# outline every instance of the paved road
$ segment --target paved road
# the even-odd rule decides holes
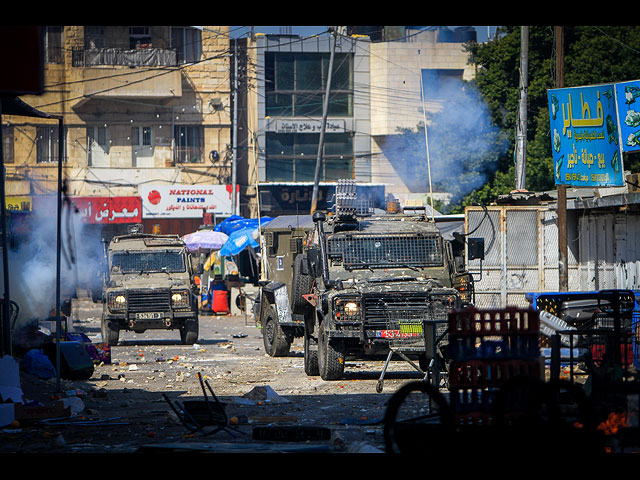
[[[78,417],[98,422],[94,425],[80,425],[70,422],[58,425],[25,425],[17,431],[2,434],[0,450],[83,452],[108,451],[127,452],[145,450],[179,451],[183,449],[213,451],[312,451],[331,452],[380,451],[384,449],[382,420],[389,397],[403,384],[421,378],[406,361],[392,362],[385,379],[383,393],[375,393],[383,362],[347,362],[345,379],[329,382],[304,374],[302,341],[298,338],[287,357],[273,358],[265,355],[260,332],[251,318],[243,316],[209,316],[201,315],[199,343],[192,346],[181,345],[177,331],[121,332],[120,344],[111,348],[111,363],[96,366],[93,376],[87,381],[63,381],[61,391],[82,390],[84,409]],[[200,432],[192,433],[179,421],[168,403],[203,400],[203,393],[197,377],[198,372],[208,381],[217,397],[226,404],[225,411],[238,430],[222,431],[206,436]],[[95,344],[101,341],[99,319],[100,307],[87,301],[74,303],[72,329],[84,332]],[[50,399],[55,381],[40,382],[23,374],[23,387],[29,398]],[[214,427],[206,426],[205,433],[212,431]]]

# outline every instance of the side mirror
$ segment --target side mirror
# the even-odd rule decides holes
[[[322,276],[322,266],[321,255],[320,250],[314,248],[307,251],[307,255],[308,271],[311,276],[316,278]]]
[[[468,260],[479,259],[484,259],[484,238],[469,238],[467,242],[468,256]]]

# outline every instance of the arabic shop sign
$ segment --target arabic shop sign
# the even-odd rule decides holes
[[[76,207],[81,218],[87,223],[95,223],[99,224],[110,223],[140,223],[142,211],[140,197],[130,196],[125,197],[73,197],[71,200]]]
[[[615,87],[617,100],[618,116],[620,120],[620,136],[623,152],[631,152],[640,151],[640,80],[616,84]]]
[[[622,160],[619,142],[618,121],[614,84],[548,90],[555,184],[590,187],[619,186],[624,185]]]
[[[6,196],[5,199],[5,207],[7,211],[18,212],[30,212],[32,209],[32,200],[30,196]]]
[[[231,185],[196,185],[177,184],[173,185],[139,185],[139,192],[142,199],[142,218],[203,218],[203,213],[214,213],[221,216],[231,216]]]
[[[95,196],[97,197],[69,197],[74,214],[84,223],[97,224],[136,223],[140,223],[142,210],[140,197],[134,196],[108,197]],[[33,196],[33,208],[47,215],[55,216],[57,209],[57,196]]]

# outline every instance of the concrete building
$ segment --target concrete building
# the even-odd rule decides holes
[[[201,225],[204,215],[227,216],[231,214],[231,113],[229,26],[49,26],[44,28],[45,90],[42,95],[27,95],[20,98],[38,110],[63,117],[65,130],[63,168],[66,192],[85,222],[99,226],[108,234],[119,232],[129,223],[143,223],[146,231],[159,228],[162,233],[188,233]],[[33,118],[2,116],[8,202],[13,196],[23,199],[22,207],[35,211],[50,203],[50,197],[57,194],[58,128],[55,123]]]
[[[370,101],[368,91],[369,77],[369,41],[368,37],[329,36],[300,37],[296,35],[263,35],[259,33],[253,37],[239,40],[239,48],[246,60],[246,73],[241,88],[239,130],[240,184],[245,186],[241,203],[249,206],[247,215],[256,216],[258,206],[257,188],[260,193],[260,210],[263,215],[277,215],[283,213],[309,213],[311,203],[323,111],[323,99],[325,94],[331,51],[335,47],[330,99],[324,141],[323,160],[319,178],[318,207],[325,208],[339,179],[353,179],[370,194],[374,186],[382,193],[382,185],[370,186]]]
[[[475,39],[475,31],[462,28],[455,30],[409,26],[405,27],[382,27],[382,34],[370,46],[371,78],[370,82],[371,100],[371,124],[372,146],[371,182],[385,183],[388,191],[393,193],[403,205],[409,199],[426,201],[430,189],[426,182],[416,182],[416,178],[424,178],[424,175],[416,175],[413,166],[404,161],[403,154],[396,142],[400,129],[416,130],[417,126],[425,123],[425,113],[440,111],[444,100],[438,95],[452,83],[472,80],[475,76],[475,68],[468,64],[468,54],[463,47],[464,42]],[[447,201],[448,193],[435,190],[434,199]],[[352,27],[360,30],[368,27]]]
[[[463,43],[474,38],[475,31],[432,30],[422,27],[338,27],[335,55],[318,202],[329,200],[336,181],[343,178],[354,179],[371,204],[383,207],[387,194],[393,194],[403,206],[409,200],[426,201],[429,192],[428,185],[416,183],[413,168],[393,147],[401,128],[414,129],[425,120],[424,110],[435,111],[443,107],[436,94],[422,101],[422,84],[428,82],[431,88],[445,85],[453,80],[471,80],[475,70],[467,64],[468,54],[464,51]],[[238,138],[240,164],[238,181],[243,187],[241,204],[247,206],[246,215],[255,216],[259,210],[256,189],[260,191],[259,208],[263,215],[276,215],[282,213],[309,213],[322,116],[322,103],[326,85],[326,74],[334,37],[328,35],[305,38],[295,35],[265,35],[258,33],[252,37],[238,40],[241,79],[239,107]],[[446,201],[446,191],[439,196]]]

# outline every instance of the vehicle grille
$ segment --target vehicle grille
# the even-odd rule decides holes
[[[170,311],[170,290],[156,290],[154,291],[130,291],[127,296],[129,312],[155,312]]]
[[[414,293],[395,292],[391,293],[371,295],[367,295],[363,297],[364,309],[364,329],[383,329],[387,328],[389,317],[389,311],[392,310],[396,316],[401,315],[402,311],[406,310],[408,315],[414,315],[417,310],[424,309],[426,318],[445,321],[448,319],[448,313],[450,308],[448,300],[449,296],[442,297],[425,293]],[[446,329],[446,323],[442,323],[442,328]]]

